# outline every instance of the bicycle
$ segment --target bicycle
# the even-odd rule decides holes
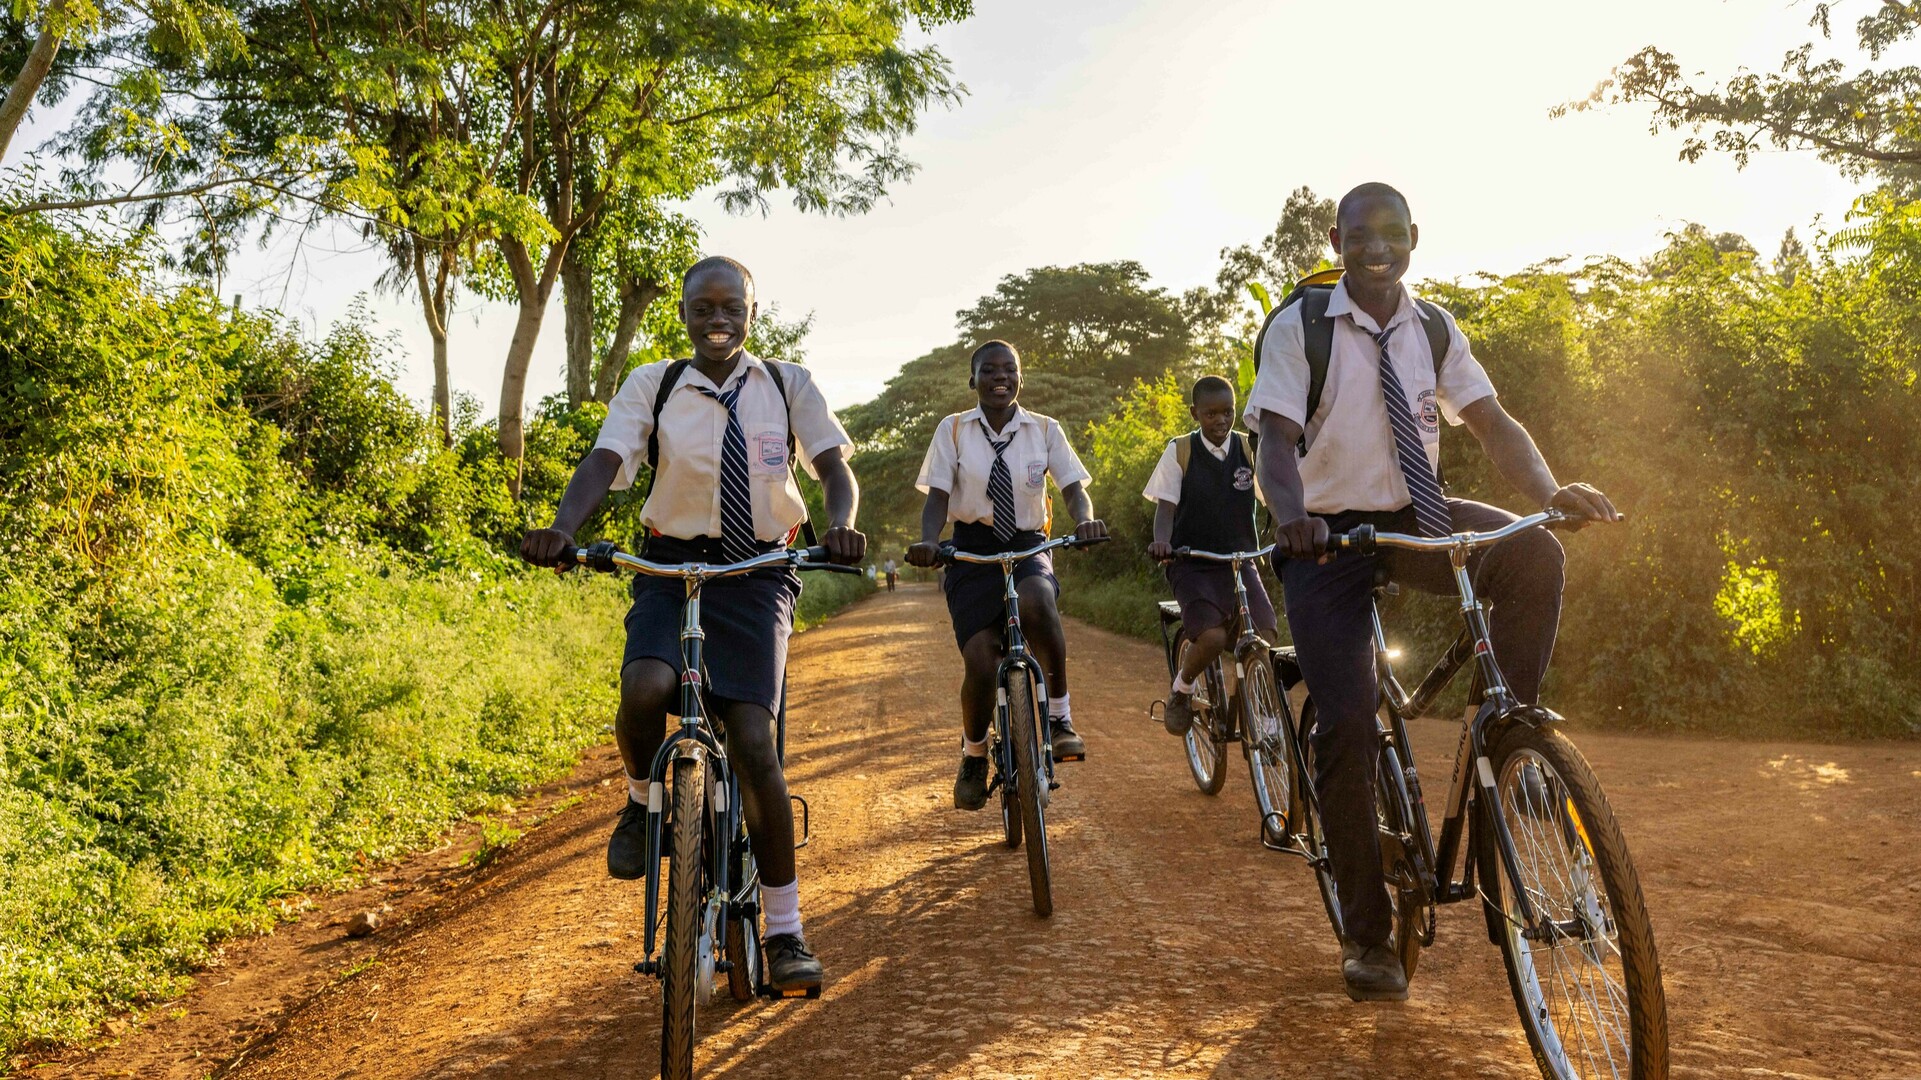
[[[1080,548],[1107,541],[1109,536],[1082,540],[1070,536],[1049,540],[1023,551],[982,556],[958,550],[950,542],[941,544],[936,561],[943,565],[958,562],[1000,566],[1004,574],[1006,614],[1004,655],[997,669],[996,704],[988,756],[994,771],[987,792],[1000,791],[1004,842],[1009,849],[1019,848],[1025,835],[1031,894],[1036,913],[1044,919],[1052,914],[1051,872],[1045,830],[1045,811],[1056,782],[1050,741],[1039,734],[1047,729],[1045,674],[1039,661],[1028,651],[1022,632],[1014,570],[1025,559],[1062,547]]]
[[[769,985],[761,954],[759,877],[741,809],[738,780],[727,760],[724,732],[710,724],[699,608],[702,588],[710,580],[779,567],[861,574],[861,568],[830,563],[826,547],[774,550],[741,562],[720,565],[655,563],[617,550],[613,544],[604,542],[563,552],[563,559],[606,573],[620,569],[683,580],[685,589],[680,636],[682,663],[678,730],[669,733],[651,763],[646,822],[645,957],[633,969],[661,981],[663,1005],[661,1072],[663,1080],[691,1078],[698,1007],[713,997],[717,974],[725,974],[733,999],[819,997],[821,988],[782,992]],[[656,956],[661,927],[659,900],[662,857],[669,861],[664,950]],[[784,761],[784,696],[776,718],[777,756]],[[802,812],[800,849],[808,843],[808,810],[805,800],[792,795]],[[672,826],[670,842],[663,848],[663,830]]]
[[[1562,718],[1547,708],[1517,703],[1505,683],[1494,655],[1484,606],[1477,600],[1466,564],[1469,555],[1527,530],[1572,520],[1551,509],[1491,531],[1433,538],[1378,532],[1368,525],[1328,537],[1328,551],[1370,554],[1380,548],[1448,554],[1459,597],[1464,628],[1411,695],[1394,675],[1378,605],[1388,586],[1377,582],[1372,619],[1381,692],[1377,814],[1396,945],[1411,980],[1422,948],[1433,943],[1437,905],[1480,898],[1490,940],[1500,947],[1516,1006],[1539,1070],[1553,1080],[1599,1077],[1663,1078],[1668,1072],[1665,999],[1653,935],[1638,878],[1620,828],[1589,765],[1559,728]],[[1431,831],[1406,729],[1406,718],[1424,714],[1467,663],[1475,662],[1471,708],[1459,740],[1438,844]],[[1324,858],[1312,861],[1338,937],[1342,929],[1331,866]],[[1309,784],[1296,784],[1297,804],[1309,818],[1319,814]],[[1316,722],[1311,694],[1301,710],[1301,746]],[[1302,755],[1300,777],[1311,777],[1311,757]]]
[[[1297,755],[1290,711],[1279,690],[1272,647],[1253,630],[1242,567],[1273,552],[1273,544],[1256,551],[1221,554],[1183,547],[1173,552],[1173,557],[1228,564],[1233,577],[1238,612],[1230,626],[1239,628],[1236,643],[1206,668],[1193,699],[1193,718],[1183,740],[1190,772],[1202,793],[1215,796],[1224,788],[1227,744],[1240,743],[1261,817],[1261,838],[1270,847],[1286,849]],[[1170,679],[1178,677],[1192,642],[1183,637],[1180,604],[1162,600],[1157,607]],[[1149,706],[1149,718],[1159,721],[1155,708],[1165,709],[1166,701],[1157,700]],[[1222,661],[1230,655],[1234,663],[1230,670]]]

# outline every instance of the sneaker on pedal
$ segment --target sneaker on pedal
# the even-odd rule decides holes
[[[1189,692],[1171,691],[1165,706],[1163,718],[1166,731],[1171,735],[1178,737],[1184,736],[1192,724],[1193,716],[1193,694]]]
[[[988,760],[984,755],[976,757],[963,754],[954,787],[954,805],[958,809],[976,812],[985,806],[987,799],[988,773]]]
[[[1084,739],[1074,731],[1070,720],[1063,718],[1052,718],[1050,722],[1050,740],[1053,760],[1058,761],[1084,760],[1086,754]]]
[[[777,992],[790,992],[816,989],[822,985],[824,974],[822,965],[807,947],[801,934],[781,934],[767,937],[763,944],[768,983]]]
[[[1407,978],[1400,956],[1386,944],[1366,946],[1348,942],[1343,944],[1342,973],[1348,997],[1356,1002],[1377,1001],[1405,1001],[1407,997]]]
[[[610,876],[624,880],[635,880],[645,876],[646,806],[629,797],[621,811],[607,848],[607,863]]]

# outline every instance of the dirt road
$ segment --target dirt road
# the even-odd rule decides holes
[[[723,997],[703,1014],[703,1077],[1525,1077],[1533,1074],[1495,952],[1470,904],[1448,908],[1406,1005],[1354,1006],[1342,994],[1336,951],[1305,865],[1261,849],[1244,770],[1236,759],[1220,798],[1197,793],[1171,739],[1142,715],[1164,680],[1156,648],[1071,624],[1073,698],[1091,758],[1068,767],[1050,815],[1057,913],[1043,922],[1029,908],[1023,857],[999,845],[997,815],[951,809],[958,663],[937,591],[927,585],[872,598],[795,642],[789,775],[813,805],[814,842],[801,855],[803,914],[831,981],[819,1002],[734,1004]],[[1921,1077],[1921,746],[1727,743],[1577,734],[1604,781],[1638,860],[1663,954],[1677,1076]],[[548,820],[484,870],[433,898],[317,991],[274,1006],[196,1062],[176,1034],[166,1061],[134,1033],[122,1048],[69,1066],[74,1075],[200,1076],[242,1044],[247,1052],[217,1074],[242,1078],[647,1077],[657,1073],[658,987],[628,970],[640,951],[638,887],[605,878],[602,850],[619,797],[604,750],[574,781],[589,797]],[[1429,720],[1413,732],[1424,773],[1445,778],[1453,725]],[[283,993],[267,960],[246,963],[259,1001]],[[223,1008],[212,985],[182,1003],[183,1015]]]

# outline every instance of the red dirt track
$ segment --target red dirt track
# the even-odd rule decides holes
[[[913,584],[864,602],[794,642],[789,750],[792,787],[812,803],[814,841],[800,856],[804,920],[830,980],[821,1001],[736,1004],[722,995],[700,1015],[702,1077],[1527,1077],[1536,1075],[1478,910],[1466,904],[1446,908],[1406,1005],[1352,1005],[1341,992],[1336,949],[1305,864],[1261,848],[1244,765],[1231,757],[1228,788],[1216,799],[1196,791],[1174,742],[1143,711],[1165,688],[1158,649],[1069,621],[1074,706],[1090,760],[1066,766],[1050,815],[1056,911],[1048,921],[1032,915],[1023,856],[1000,845],[998,814],[952,809],[959,663],[937,591]],[[1921,1078],[1921,745],[1740,743],[1595,734],[1572,731],[1602,779],[1637,858],[1665,969],[1675,1076]],[[568,783],[587,798],[551,817],[490,865],[429,889],[404,867],[390,879],[410,883],[386,929],[349,948],[318,918],[235,948],[232,960],[178,1005],[185,1015],[133,1030],[119,1046],[26,1075],[276,1078],[634,1078],[658,1074],[659,988],[629,969],[641,952],[639,885],[606,878],[603,846],[621,795],[615,758],[602,747]],[[1431,792],[1444,785],[1456,725],[1423,720],[1412,733]]]

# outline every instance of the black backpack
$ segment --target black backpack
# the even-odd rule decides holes
[[[664,373],[655,395],[652,408],[652,426],[648,440],[647,461],[651,473],[656,472],[659,452],[658,429],[665,403],[692,362],[691,358],[682,358],[672,362]],[[789,473],[793,470],[796,445],[791,423],[791,407],[785,379],[778,362],[770,359],[762,359],[762,363],[777,388],[788,416],[787,453]],[[801,527],[806,546],[816,546],[817,540],[809,513],[803,520]]]
[[[1310,381],[1299,451],[1305,456],[1305,426],[1318,410],[1329,366],[1334,324],[1326,313],[1334,283],[1343,275],[1340,267],[1312,274],[1298,282],[1285,298],[1270,311],[1256,339],[1253,360],[1258,371],[1265,339],[1275,318],[1298,300],[1301,304],[1305,354],[1310,371]],[[1430,302],[1415,297],[1415,304],[1428,340],[1437,381],[1450,344],[1450,333],[1440,309]]]

